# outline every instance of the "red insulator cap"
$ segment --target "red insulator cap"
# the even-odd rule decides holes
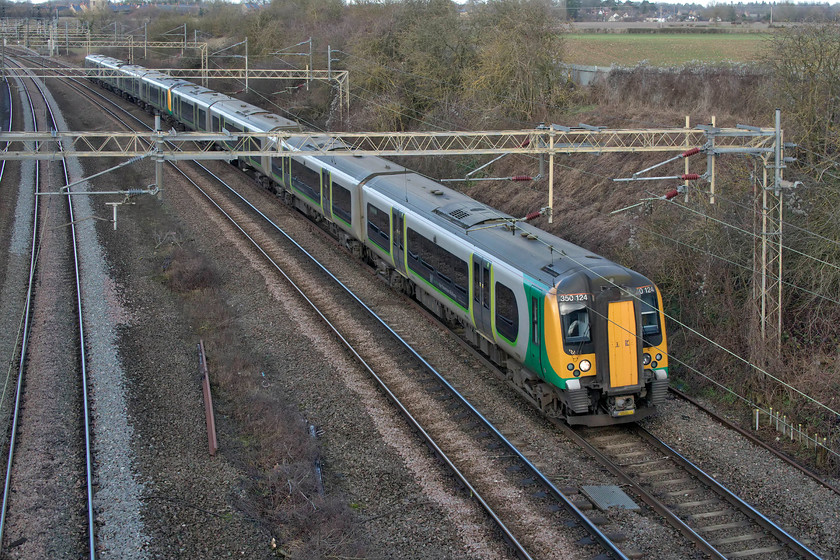
[[[677,189],[672,189],[665,194],[663,198],[666,200],[670,200],[675,197],[680,193]]]
[[[541,211],[535,211],[526,215],[525,220],[525,221],[529,221],[541,216]]]
[[[525,139],[521,145],[520,147],[523,148],[529,145],[530,143],[530,139]]]
[[[518,175],[520,176],[514,176],[510,177],[511,182],[512,181],[529,181],[533,180],[533,176],[522,175]]]
[[[696,180],[700,178],[700,174],[684,174],[679,177],[684,180]]]
[[[682,153],[682,157],[689,157],[698,153],[701,151],[700,148],[695,147]]]

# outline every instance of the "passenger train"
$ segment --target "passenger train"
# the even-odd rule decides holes
[[[461,327],[465,337],[505,371],[509,382],[548,416],[563,418],[570,424],[595,426],[634,421],[649,415],[665,399],[668,385],[668,354],[661,294],[656,286],[644,276],[435,182],[415,172],[380,157],[344,155],[296,156],[303,140],[291,139],[282,143],[283,157],[241,157],[238,164],[256,174],[263,184],[331,231],[353,254],[371,263],[395,288],[414,297],[448,323]],[[181,79],[101,55],[89,55],[85,66],[115,70],[113,77],[92,78],[102,86],[192,131],[260,132],[300,130],[297,123],[231,97]]]

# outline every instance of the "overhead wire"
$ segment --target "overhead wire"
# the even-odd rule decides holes
[[[642,226],[637,226],[638,229],[659,237],[665,240],[685,247],[694,251],[706,254],[712,257],[737,267],[748,271],[753,272],[753,268],[737,262],[707,250],[676,239],[672,236],[668,236]],[[789,287],[835,304],[840,304],[840,299],[835,299],[829,296],[811,290],[784,280],[771,273],[767,277]]]
[[[663,309],[661,311],[663,315],[674,323],[686,329],[693,334],[753,369],[799,395],[809,402],[833,414],[840,418],[840,412],[821,402],[755,364],[719,343],[701,333],[668,313]],[[613,286],[621,289],[622,287],[614,282],[612,279],[604,276],[586,264],[568,255],[564,256],[582,268]],[[592,310],[594,312],[609,322],[609,318]],[[643,301],[639,296],[633,295],[636,300]],[[618,323],[612,322],[622,328]]]
[[[832,239],[810,230],[787,221],[785,224],[785,228],[791,228],[802,232],[815,238],[840,247],[840,240]],[[715,197],[726,201],[741,208],[754,211],[754,209],[727,196],[716,192]]]
[[[654,192],[646,191],[652,196],[661,201],[671,204],[688,212],[696,214],[708,220],[732,229],[747,236],[762,239],[762,236],[716,218],[678,203],[673,200],[667,200],[659,197]],[[840,266],[807,254],[803,252],[786,245],[782,244],[782,248],[799,255],[805,258],[835,269],[840,270]]]

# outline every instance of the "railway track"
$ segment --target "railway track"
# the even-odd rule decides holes
[[[633,488],[633,492],[708,555],[714,558],[820,558],[816,553],[705,472],[641,426],[635,425],[598,430],[572,430],[557,422],[558,428],[562,429],[589,453],[625,483]]]
[[[661,468],[644,471],[641,466],[655,466],[666,461],[662,456],[665,452],[663,447],[628,451],[639,457],[651,456],[650,460],[632,462],[635,472],[626,472],[628,466],[610,460],[608,451],[632,446],[621,432],[609,432],[605,430],[596,430],[590,435],[590,442],[580,444],[598,450],[599,444],[603,444],[605,450],[600,450],[605,465],[611,461],[612,467],[624,472],[624,483],[643,489],[648,485],[661,486],[665,489],[665,499],[658,497],[657,492],[648,492],[644,499],[655,511],[667,518],[673,516],[672,524],[712,557],[727,558],[760,557],[775,558],[818,557],[804,545],[798,543],[778,527],[762,525],[761,516],[746,504],[726,506],[730,509],[721,509],[732,500],[708,483],[689,488],[677,488],[674,481],[684,481],[687,477],[659,480],[656,476],[665,476],[676,467]],[[432,398],[457,411],[456,418],[464,412],[451,384],[440,380],[431,375],[415,376],[421,385],[428,385]],[[530,487],[539,476],[526,472],[528,464],[535,466],[541,461],[531,458],[520,458],[518,464],[509,464],[505,471],[512,473],[526,473],[519,479]],[[550,483],[532,493],[544,500],[550,493],[544,489],[553,486],[551,474],[544,477]],[[506,461],[509,448],[502,441],[487,442],[489,449],[504,449]],[[325,312],[340,317],[343,310],[325,307]],[[488,438],[488,430],[479,428],[477,439],[482,440]],[[702,496],[702,499],[675,500],[682,493],[689,496]],[[402,332],[411,332],[411,328],[395,328]],[[266,233],[257,233],[254,237],[265,238]],[[649,445],[654,445],[647,437],[637,436],[641,440],[647,439]],[[722,523],[714,523],[714,519],[727,519]],[[667,460],[676,462],[680,460],[675,457]],[[318,292],[317,288],[307,289],[303,290]],[[664,507],[663,503],[680,507]],[[697,480],[703,480],[702,475],[697,475]],[[387,319],[388,324],[394,324],[391,319]],[[633,479],[643,480],[634,484]],[[645,496],[640,489],[638,496]],[[555,494],[551,499],[560,500]],[[359,344],[366,345],[364,338]],[[528,554],[520,550],[519,555]],[[498,429],[499,435],[505,429]],[[627,452],[620,455],[626,458]],[[257,225],[255,231],[260,231]]]
[[[30,261],[13,404],[9,417],[10,424],[3,499],[0,515],[0,546],[5,557],[32,557],[77,558],[82,554],[95,559],[96,548],[92,493],[93,477],[84,330],[74,209],[69,196],[43,201],[33,196]],[[58,127],[48,97],[36,80],[32,80],[45,106],[42,126]],[[48,172],[40,173],[41,165],[35,165],[34,191],[38,192],[51,183],[49,164],[42,164]],[[37,128],[39,114],[27,88],[32,125]],[[61,161],[64,184],[69,183],[66,163]]]
[[[427,362],[357,297],[275,225],[269,222],[272,232],[267,234],[261,221],[267,218],[260,213],[255,221],[252,213],[255,207],[241,208],[249,203],[236,194],[234,204],[226,197],[235,192],[214,174],[216,187],[201,186],[189,176],[195,174],[173,165],[174,169],[208,198],[299,293],[378,383],[383,392],[472,497],[478,502],[498,528],[502,537],[521,558],[548,557],[557,543],[566,541],[570,548],[580,550],[568,557],[591,557],[603,552],[609,558],[627,558],[616,545],[498,430],[485,419]],[[345,305],[336,305],[335,288],[324,289],[324,282],[337,283],[355,303],[353,312]],[[514,493],[535,503],[523,508],[521,501],[509,502]],[[300,260],[299,250],[312,259],[305,264],[289,264]],[[454,457],[452,447],[460,452],[469,447],[469,456]],[[525,526],[524,519],[541,528],[538,536],[533,529]],[[372,342],[372,325],[378,325],[377,342]],[[278,235],[288,247],[280,249],[277,244]],[[453,443],[453,433],[462,431],[457,444]],[[409,368],[412,379],[404,379],[404,368]],[[534,511],[542,511],[543,518],[534,517]],[[502,478],[507,478],[507,484],[499,486]],[[111,113],[127,127],[127,122]],[[554,535],[547,527],[555,526]],[[207,174],[212,172],[199,165]]]

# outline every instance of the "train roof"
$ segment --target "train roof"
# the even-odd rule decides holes
[[[154,71],[149,69],[142,66],[129,64],[125,64],[120,67],[120,71],[124,73],[128,74],[134,77],[141,77]]]
[[[493,258],[507,263],[547,286],[553,286],[571,273],[579,272],[599,284],[600,277],[610,278],[621,284],[625,283],[635,286],[650,284],[647,279],[635,272],[570,242],[513,217],[384,158],[369,156],[319,156],[320,160],[333,166],[360,182],[367,178],[365,188],[371,189],[419,214],[458,237],[471,243]],[[563,291],[589,292],[593,287],[579,275],[572,285],[563,286]]]
[[[393,162],[378,156],[314,156],[310,157],[335,168],[364,186],[413,211],[462,239],[476,246],[492,258],[510,264],[546,286],[562,285],[565,293],[592,291],[592,283],[604,284],[597,279],[604,277],[615,283],[642,286],[652,282],[635,272],[572,243],[499,211]],[[176,88],[175,92],[207,106],[213,105],[212,111],[236,123],[245,130],[263,132],[300,129],[299,124],[255,106],[183,80],[150,69],[142,78],[163,87]],[[123,61],[99,55],[88,55],[87,59],[111,68],[126,66]],[[286,141],[292,149],[305,147],[302,139],[291,139]],[[326,137],[311,140],[323,148],[330,139]]]
[[[164,73],[154,70],[152,70],[142,76],[142,80],[164,89],[168,89],[184,85],[194,85],[193,83],[181,78],[174,78]]]
[[[86,59],[108,68],[117,69],[127,64],[124,61],[103,55],[88,55]]]
[[[300,130],[300,126],[297,122],[284,118],[253,105],[233,98],[213,103],[213,111],[242,126],[244,130],[255,132],[268,132],[274,130]]]
[[[220,101],[231,100],[230,96],[193,83],[177,85],[173,90],[173,94],[181,97],[197,105],[207,108]]]

